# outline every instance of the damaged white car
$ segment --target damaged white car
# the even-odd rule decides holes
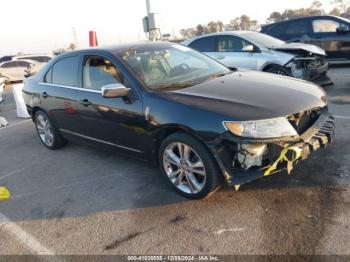
[[[197,37],[184,41],[183,44],[206,54],[228,67],[235,67],[243,69],[255,70],[289,76],[313,82],[323,86],[333,85],[332,81],[327,77],[328,64],[323,61],[326,55],[324,50],[314,45],[299,43],[286,43],[276,38],[261,33],[250,31],[235,31],[233,32],[223,32],[197,36]]]

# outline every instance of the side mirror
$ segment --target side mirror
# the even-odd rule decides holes
[[[106,98],[110,98],[123,97],[127,96],[129,94],[130,88],[127,88],[123,85],[119,83],[114,83],[116,84],[110,84],[102,86],[101,91],[102,96]]]
[[[339,34],[345,34],[349,32],[350,31],[349,26],[343,25],[339,26],[336,30],[336,32]]]
[[[252,45],[248,45],[244,47],[243,46],[242,51],[247,52],[253,52],[254,50],[254,46]]]

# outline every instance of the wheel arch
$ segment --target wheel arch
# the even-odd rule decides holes
[[[192,129],[186,126],[173,124],[169,124],[158,128],[155,132],[153,136],[152,142],[152,163],[157,166],[158,166],[158,157],[160,145],[161,145],[165,138],[172,134],[177,132],[181,132],[185,133],[189,135],[200,142],[210,151],[203,138],[196,132]]]
[[[35,115],[37,111],[41,110],[45,112],[46,112],[44,109],[38,106],[34,106],[31,111],[31,116],[33,123],[35,120]]]
[[[273,62],[271,63],[265,64],[263,67],[262,71],[265,72],[269,69],[273,67],[283,67],[283,65]]]

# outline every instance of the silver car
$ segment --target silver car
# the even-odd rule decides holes
[[[39,62],[32,60],[13,60],[11,61],[7,61],[0,64],[0,74],[6,75],[9,79],[9,82],[12,82],[23,81],[27,72],[28,69],[36,67],[40,64]]]
[[[237,67],[243,69],[256,70],[289,76],[314,82],[324,86],[333,84],[327,76],[328,64],[323,61],[326,55],[324,50],[316,46],[302,43],[286,43],[276,38],[261,33],[250,31],[235,31],[233,32],[223,32],[203,35],[184,41],[183,44],[204,53],[217,60],[228,67]]]

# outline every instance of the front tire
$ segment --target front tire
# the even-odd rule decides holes
[[[289,72],[283,67],[279,65],[272,65],[270,66],[264,70],[264,72],[271,73],[279,75],[288,76],[290,76]]]
[[[42,110],[38,110],[35,114],[34,119],[35,124],[38,135],[42,143],[48,148],[54,150],[52,149],[57,149],[63,147],[66,143],[66,142],[60,134],[58,130],[56,129],[48,115],[43,111]]]
[[[190,199],[200,199],[205,197],[219,188],[220,184],[220,178],[221,172],[215,160],[209,150],[199,141],[183,132],[177,132],[165,138],[160,147],[159,152],[159,165],[162,172],[178,193]]]

